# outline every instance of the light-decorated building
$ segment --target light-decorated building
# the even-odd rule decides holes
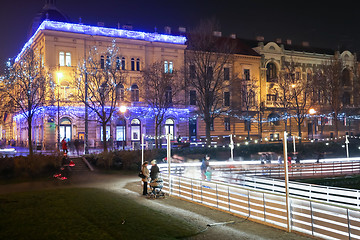
[[[106,136],[113,139],[115,147],[120,148],[124,145],[129,146],[138,146],[142,133],[150,141],[155,135],[153,110],[140,96],[149,90],[140,85],[143,79],[143,71],[154,63],[160,62],[165,73],[171,73],[176,70],[191,73],[185,57],[188,51],[186,43],[187,39],[183,36],[136,31],[127,27],[109,28],[101,26],[91,26],[80,23],[69,23],[67,17],[57,10],[53,1],[46,1],[45,7],[37,16],[32,26],[32,35],[15,60],[15,64],[23,57],[28,48],[36,50],[39,54],[46,69],[52,78],[54,95],[40,110],[33,120],[33,142],[43,149],[54,149],[58,140],[64,137],[70,140],[85,138],[85,108],[83,103],[73,100],[79,89],[74,88],[73,82],[79,78],[79,65],[88,59],[91,49],[97,48],[96,58],[103,70],[109,61],[106,50],[114,44],[119,51],[116,57],[116,66],[123,74],[118,91],[124,97],[117,98],[116,110],[106,127]],[[234,136],[236,143],[247,137],[253,140],[277,140],[285,129],[294,135],[298,135],[294,118],[290,113],[286,128],[283,120],[284,107],[278,104],[279,100],[278,92],[280,76],[286,74],[285,63],[296,62],[296,68],[294,74],[297,81],[313,75],[317,68],[334,57],[342,60],[344,68],[342,92],[343,112],[349,109],[354,113],[359,108],[359,99],[355,93],[358,85],[356,74],[356,56],[348,51],[340,53],[327,49],[314,48],[307,45],[301,46],[271,42],[240,40],[233,35],[228,38],[232,41],[235,47],[231,57],[221,70],[224,84],[229,86],[223,88],[222,115],[214,120],[211,127],[212,142],[228,143],[230,133]],[[158,135],[171,133],[174,140],[180,135],[183,140],[205,140],[205,124],[197,113],[197,92],[190,85],[179,95],[180,101],[168,110]],[[303,137],[319,138],[332,137],[334,129],[331,116],[331,111],[312,100],[307,104],[306,109],[311,107],[316,109],[318,113],[315,119],[310,115],[305,119],[301,129]],[[8,115],[2,128],[2,137],[8,140],[12,139],[19,145],[27,145],[28,128],[21,114],[14,113]],[[99,123],[95,114],[90,112],[88,136],[90,147],[99,147],[102,143],[103,129]],[[355,135],[359,133],[359,125],[345,117],[341,119],[343,124],[339,129],[339,136],[346,133]],[[120,106],[126,106],[125,114],[120,111]]]

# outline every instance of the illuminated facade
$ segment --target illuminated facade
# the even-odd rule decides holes
[[[121,29],[116,29],[45,20],[26,44],[17,57],[15,63],[20,59],[28,47],[38,50],[43,60],[45,68],[51,73],[54,83],[58,83],[54,87],[55,94],[52,105],[42,108],[36,116],[33,122],[33,142],[40,143],[42,149],[52,149],[56,146],[58,128],[60,133],[60,140],[64,137],[69,141],[76,139],[84,139],[85,134],[84,123],[84,104],[71,99],[76,92],[73,88],[73,83],[78,65],[86,56],[91,48],[96,47],[100,53],[106,52],[106,48],[115,42],[116,46],[120,49],[119,61],[121,61],[121,70],[126,74],[122,84],[123,94],[128,95],[129,101],[122,101],[117,104],[117,109],[106,129],[108,139],[111,137],[115,147],[128,146],[136,147],[140,142],[142,134],[154,136],[154,130],[153,115],[141,98],[138,91],[147,91],[141,88],[142,69],[156,62],[163,62],[168,72],[181,68],[183,64],[186,38],[182,36],[177,36],[154,33],[150,33]],[[177,105],[167,111],[160,135],[171,133],[175,136],[188,136],[188,123],[189,110],[183,105]],[[100,147],[103,133],[94,113],[89,112],[89,147]],[[22,117],[19,113],[13,117],[13,139],[20,144],[27,145],[27,126]],[[126,106],[125,114],[120,112],[120,105]],[[56,105],[59,100],[59,112]]]

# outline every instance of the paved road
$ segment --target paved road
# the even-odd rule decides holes
[[[8,193],[36,190],[73,187],[82,187],[101,188],[133,198],[137,202],[160,211],[166,214],[182,218],[196,226],[198,230],[198,234],[187,238],[192,240],[205,239],[227,240],[238,239],[254,240],[265,239],[288,240],[297,239],[301,240],[309,238],[293,233],[288,233],[284,231],[256,223],[216,210],[212,209],[182,200],[170,197],[163,199],[150,200],[141,195],[141,184],[138,177],[131,175],[124,175],[123,173],[113,174],[106,174],[86,172],[73,177],[69,183],[55,184],[53,180],[37,182],[29,182],[5,185],[0,185],[0,194],[10,194]],[[232,221],[236,222],[230,225],[207,227],[207,224],[223,222]]]

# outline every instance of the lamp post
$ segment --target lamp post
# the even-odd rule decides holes
[[[312,139],[314,138],[314,120],[311,116],[311,127]],[[309,114],[312,116],[313,115],[317,112],[316,111],[314,108],[310,108],[309,110]]]
[[[127,109],[126,106],[122,105],[121,107],[120,105],[120,112],[123,114],[124,120],[123,132],[122,130],[123,134],[123,138],[122,141],[123,139],[122,146],[124,151],[125,147],[125,142],[126,144],[125,137],[125,132],[126,126],[125,117],[125,113]]]
[[[60,150],[60,80],[63,76],[63,73],[61,72],[57,72],[57,104],[57,118],[58,122],[57,135],[57,145],[59,152]]]

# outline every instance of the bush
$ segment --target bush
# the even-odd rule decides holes
[[[0,167],[0,175],[2,178],[25,177],[37,177],[46,176],[50,174],[60,167],[61,159],[59,156],[49,155],[33,155],[32,157],[28,156],[4,157],[0,159],[1,162]]]

